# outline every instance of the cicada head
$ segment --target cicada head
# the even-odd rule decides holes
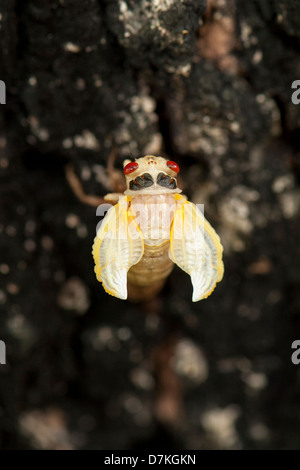
[[[123,163],[123,170],[125,175],[127,187],[125,194],[134,195],[138,193],[141,194],[154,194],[177,193],[181,193],[181,190],[177,186],[177,175],[179,171],[179,166],[174,162],[158,156],[158,157],[150,155],[138,158],[134,161],[126,160]]]

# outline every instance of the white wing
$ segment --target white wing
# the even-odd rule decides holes
[[[103,285],[106,292],[121,299],[127,299],[127,273],[131,266],[139,262],[143,254],[144,250],[143,238],[140,230],[133,217],[128,209],[128,197],[124,196],[119,203],[110,208],[103,220],[94,242],[92,254],[93,253],[96,277]]]
[[[221,281],[224,273],[224,266],[222,260],[223,249],[219,237],[199,209],[193,203],[186,201],[182,196],[176,195],[177,207],[174,217],[171,230],[169,255],[170,259],[182,269],[190,275],[193,287],[193,296],[192,300],[196,302],[209,296],[215,288],[217,282]]]

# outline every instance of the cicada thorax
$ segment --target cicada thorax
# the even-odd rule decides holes
[[[170,237],[170,230],[175,210],[175,201],[174,194],[153,194],[149,195],[140,195],[131,197],[130,210],[142,233],[144,241],[144,252],[141,260],[128,271],[127,279],[128,297],[130,300],[137,301],[153,298],[163,287],[168,276],[172,270],[174,265],[169,257]]]

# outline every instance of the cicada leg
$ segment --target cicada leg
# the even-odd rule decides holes
[[[122,171],[114,168],[114,165],[117,153],[117,149],[113,148],[110,154],[108,159],[106,171],[108,176],[109,183],[115,192],[109,193],[103,197],[98,196],[94,195],[86,194],[82,184],[72,164],[67,165],[65,171],[67,180],[73,192],[80,201],[85,204],[89,205],[93,207],[97,207],[101,204],[108,203],[115,204],[119,201],[119,197],[122,196],[126,188],[124,177]]]

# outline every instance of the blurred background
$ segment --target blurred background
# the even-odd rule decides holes
[[[300,209],[300,106],[292,104],[292,82],[300,78],[300,0],[181,0],[50,0],[2,0],[0,4],[0,79],[6,83],[6,104],[0,107],[0,339],[6,343],[6,365],[0,365],[0,445],[2,449],[271,449],[300,448],[300,367],[291,363],[291,343],[300,337],[299,215]],[[114,147],[118,148],[117,169],[127,155],[140,156],[151,153],[168,156],[180,165],[182,189],[194,203],[205,203],[205,215],[219,233],[224,246],[225,276],[209,299],[192,304],[190,278],[176,267],[159,297],[137,305],[108,296],[96,280],[91,252],[98,218],[94,209],[77,200],[66,180],[65,168],[70,162],[88,194],[103,195],[111,190],[106,172],[107,158]]]

